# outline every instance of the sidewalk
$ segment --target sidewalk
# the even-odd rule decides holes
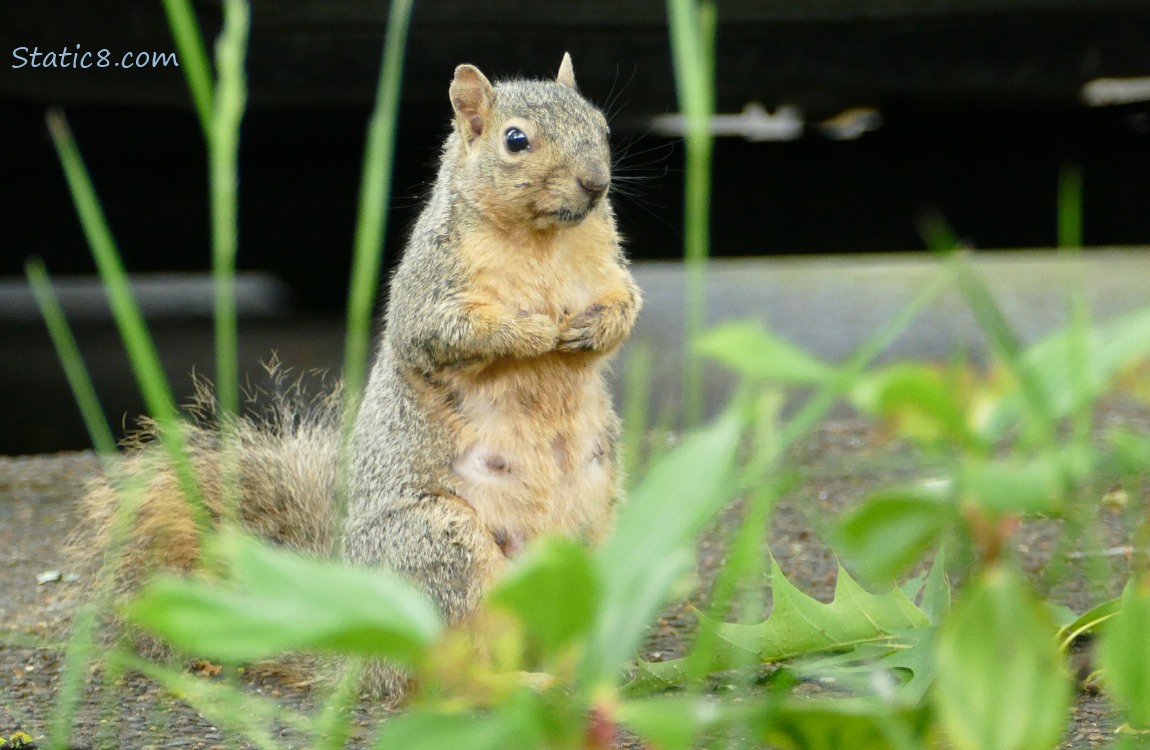
[[[716,261],[706,271],[707,322],[750,319],[762,321],[776,334],[831,362],[840,362],[904,308],[941,273],[947,273],[939,259],[919,253],[860,256],[765,258]],[[1150,248],[1093,249],[1077,258],[1048,250],[972,253],[967,257],[988,288],[1019,338],[1026,343],[1058,329],[1068,321],[1068,294],[1077,287],[1083,291],[1095,321],[1150,306]],[[682,352],[684,275],[678,263],[640,265],[634,270],[647,298],[631,347],[642,341],[653,353],[652,388],[657,402],[678,397]],[[951,284],[902,334],[881,359],[920,358],[943,361],[957,350],[966,352],[977,362],[986,356],[986,343],[965,300]],[[706,387],[708,411],[719,408],[729,390],[731,379],[715,368],[708,368]]]
[[[708,323],[745,319],[761,320],[780,336],[829,361],[839,362],[908,304],[943,268],[936,258],[918,254],[768,258],[715,261],[705,273]],[[973,254],[969,257],[1022,341],[1032,341],[1066,323],[1068,292],[1079,284],[1097,321],[1150,306],[1150,249],[1146,248],[1091,250],[1079,259],[1049,251],[1019,251]],[[0,318],[0,454],[48,451],[87,445],[82,426],[42,324]],[[684,271],[678,263],[635,264],[633,270],[647,298],[634,337],[621,354],[612,374],[618,397],[629,354],[638,346],[646,346],[653,355],[651,375],[652,415],[673,409],[680,393],[683,350]],[[258,380],[258,363],[274,352],[300,372],[313,368],[338,369],[343,354],[342,320],[334,317],[264,316],[240,321],[241,368]],[[968,307],[954,288],[948,288],[898,339],[883,359],[910,357],[944,360],[959,347],[976,360],[985,354],[985,342]],[[143,410],[114,327],[107,322],[77,326],[77,337],[113,426],[130,421]],[[213,368],[212,325],[202,306],[189,303],[201,316],[183,320],[168,310],[150,325],[179,399],[188,392],[191,370],[210,375]],[[709,412],[723,405],[733,379],[716,367],[707,369],[706,400]]]

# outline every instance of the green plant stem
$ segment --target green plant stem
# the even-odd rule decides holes
[[[244,64],[248,36],[250,10],[245,0],[227,0],[224,4],[224,26],[216,45],[218,77],[210,120],[209,157],[213,278],[215,311],[216,389],[221,415],[235,415],[239,408],[237,318],[235,292],[235,273],[238,244],[238,160],[241,124],[247,97]]]
[[[211,74],[206,48],[190,0],[162,0],[168,21],[179,54],[180,66],[184,73],[205,138],[211,140],[213,102]]]
[[[686,149],[686,180],[684,218],[684,255],[686,278],[684,313],[686,347],[683,376],[684,421],[687,426],[697,425],[702,418],[703,384],[702,362],[690,351],[690,344],[703,329],[706,314],[705,267],[709,254],[710,185],[713,138],[710,131],[710,121],[714,111],[714,45],[717,14],[715,4],[707,0],[696,4],[695,0],[667,0],[673,60],[679,104],[687,119]]]
[[[177,413],[173,396],[158,355],[130,286],[129,281],[89,176],[63,113],[58,110],[50,110],[47,115],[47,123],[87,240],[105,288],[115,321],[126,349],[141,392],[157,426],[160,439],[171,457],[181,488],[189,499],[193,515],[200,529],[204,529],[207,516],[182,439],[181,422]]]
[[[624,375],[623,412],[623,436],[621,449],[623,465],[623,476],[629,487],[643,463],[644,440],[649,428],[650,389],[652,365],[652,354],[650,346],[645,342],[636,342],[632,347],[628,357]]]
[[[404,53],[413,0],[394,0],[391,4],[374,107],[369,126],[363,161],[353,262],[347,308],[347,330],[344,367],[345,420],[350,423],[364,385],[371,338],[371,320],[379,284],[387,222],[398,105],[401,91]]]

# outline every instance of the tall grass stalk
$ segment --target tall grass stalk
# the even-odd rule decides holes
[[[379,283],[388,213],[399,99],[401,91],[404,54],[413,0],[394,0],[390,4],[386,34],[374,107],[369,125],[363,161],[353,259],[347,308],[347,327],[344,366],[345,419],[350,420],[364,386],[371,339],[371,324]]]
[[[49,728],[49,747],[58,750],[70,747],[70,735],[79,705],[89,665],[97,658],[96,637],[101,612],[107,612],[112,599],[111,582],[122,551],[129,540],[130,532],[145,488],[152,478],[151,472],[126,477],[122,499],[115,511],[109,544],[90,596],[77,610],[63,660],[56,699]],[[43,264],[38,258],[25,264],[26,274],[38,306],[93,444],[103,460],[105,473],[115,475],[121,469],[112,459],[116,452],[116,443],[73,335],[53,290]],[[109,664],[104,689],[110,690],[117,670]]]
[[[1087,396],[1089,389],[1090,334],[1091,320],[1090,308],[1083,289],[1080,274],[1075,274],[1075,281],[1068,294],[1068,304],[1071,331],[1068,366],[1078,393],[1075,401],[1080,405],[1074,410],[1073,420],[1075,439],[1083,443],[1089,438],[1091,402]],[[1082,263],[1083,221],[1083,182],[1081,170],[1077,165],[1067,164],[1060,170],[1058,188],[1058,246],[1076,268]]]
[[[1091,326],[1091,310],[1083,286],[1081,274],[1076,272],[1067,294],[1067,308],[1069,312],[1069,335],[1067,371],[1071,374],[1071,386],[1076,391],[1071,419],[1072,442],[1079,447],[1088,448],[1090,441],[1093,401],[1090,396]],[[1083,264],[1083,176],[1079,165],[1067,163],[1059,171],[1057,205],[1058,245],[1060,251],[1076,271]],[[1098,525],[1092,522],[1095,513],[1089,503],[1075,503],[1066,515],[1066,527],[1059,545],[1082,545],[1088,548],[1104,547]],[[1088,556],[1084,562],[1087,579],[1095,590],[1105,590],[1108,569],[1101,556]],[[1060,574],[1069,556],[1060,555],[1051,567]],[[1064,469],[1064,485],[1072,486],[1069,467]]]
[[[644,441],[650,427],[650,410],[652,359],[651,346],[645,342],[637,342],[632,345],[627,361],[624,373],[623,392],[623,433],[621,450],[623,465],[623,475],[629,487],[640,467],[644,465]]]
[[[691,353],[690,344],[702,330],[706,317],[705,266],[710,254],[709,245],[710,186],[713,138],[710,131],[710,123],[715,107],[714,76],[714,50],[717,10],[712,0],[667,0],[674,71],[680,107],[687,119],[686,150],[686,185],[684,201],[684,255],[686,276],[684,314],[686,347],[683,375],[683,404],[685,425],[698,425],[703,411],[703,374],[701,361]]]
[[[209,157],[213,277],[215,317],[216,388],[220,412],[224,415],[236,414],[239,409],[239,393],[237,319],[235,291],[235,274],[238,245],[238,163],[240,131],[247,95],[244,65],[248,37],[250,9],[244,0],[227,0],[224,4],[224,20],[222,32],[216,44],[217,81],[211,114],[211,127],[208,145]]]
[[[47,123],[79,218],[102,281],[115,320],[148,410],[158,427],[160,439],[170,455],[182,489],[188,498],[198,526],[203,529],[207,517],[182,438],[181,423],[172,393],[155,347],[133,293],[119,253],[91,181],[64,115],[58,110],[51,110],[47,115]]]
[[[105,461],[116,452],[116,441],[100,405],[97,395],[76,343],[41,260],[33,259],[25,263],[25,272],[42,316],[93,445]],[[56,701],[50,725],[49,748],[67,748],[83,687],[84,677],[95,653],[94,640],[98,608],[89,603],[77,612],[62,667]]]
[[[190,0],[162,0],[173,37],[179,54],[180,66],[184,73],[205,138],[210,140],[212,127],[211,123],[213,106],[212,77],[205,45]]]

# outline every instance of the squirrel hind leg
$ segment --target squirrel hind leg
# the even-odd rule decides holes
[[[375,506],[374,511],[358,507],[349,512],[345,528],[343,550],[346,561],[357,565],[387,568],[400,575],[429,596],[449,624],[461,622],[476,609],[485,593],[506,568],[507,558],[492,534],[465,500],[452,496],[428,494]]]
[[[371,509],[355,508],[348,515],[344,533],[343,553],[346,561],[356,565],[390,569],[424,592],[436,605],[449,625],[458,625],[473,615],[485,593],[506,568],[507,559],[493,532],[482,524],[475,512],[464,500],[447,494],[428,494],[379,504],[376,497]],[[361,686],[365,696],[394,705],[402,704],[414,686],[412,676],[396,665],[373,661],[366,669]]]

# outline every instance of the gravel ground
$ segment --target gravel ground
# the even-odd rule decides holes
[[[99,463],[90,452],[0,459],[0,712],[0,738],[21,729],[36,738],[46,735],[64,653],[63,649],[77,596],[90,582],[70,579],[61,544],[75,528],[74,505],[85,479],[99,471]],[[819,535],[828,522],[871,490],[912,476],[914,457],[906,446],[855,420],[829,422],[794,453],[794,464],[804,469],[801,485],[787,495],[774,513],[768,543],[785,574],[802,589],[826,602],[832,594],[837,562]],[[243,748],[190,708],[142,676],[124,676],[105,685],[99,670],[89,675],[73,740],[77,748]],[[1052,598],[1079,611],[1116,593],[1124,579],[1127,561],[1121,556],[1091,558],[1107,566],[1105,579],[1088,584],[1081,560],[1071,560],[1055,580],[1046,580],[1051,559],[1068,559],[1061,522],[1039,521],[1026,523],[1014,540],[1027,569]],[[1115,721],[1103,697],[1079,690],[1072,722],[1063,745],[1067,748],[1099,748],[1111,740]],[[672,658],[682,653],[692,631],[692,617],[683,603],[669,607],[653,628],[645,652],[648,659]],[[724,541],[740,522],[737,506],[725,512],[700,542],[699,589],[693,598],[698,602],[722,561]],[[276,698],[290,707],[315,708],[309,687],[282,675],[247,674],[241,681],[245,688]],[[1093,550],[1125,545],[1129,519],[1122,511],[1104,511],[1081,543]],[[1105,411],[1100,420],[1130,424],[1150,434],[1150,421],[1142,411],[1126,406]],[[357,709],[357,736],[348,746],[364,746],[369,728],[388,711],[366,703]],[[304,747],[302,738],[284,729],[283,748]],[[38,583],[38,575],[60,570],[60,580]]]

